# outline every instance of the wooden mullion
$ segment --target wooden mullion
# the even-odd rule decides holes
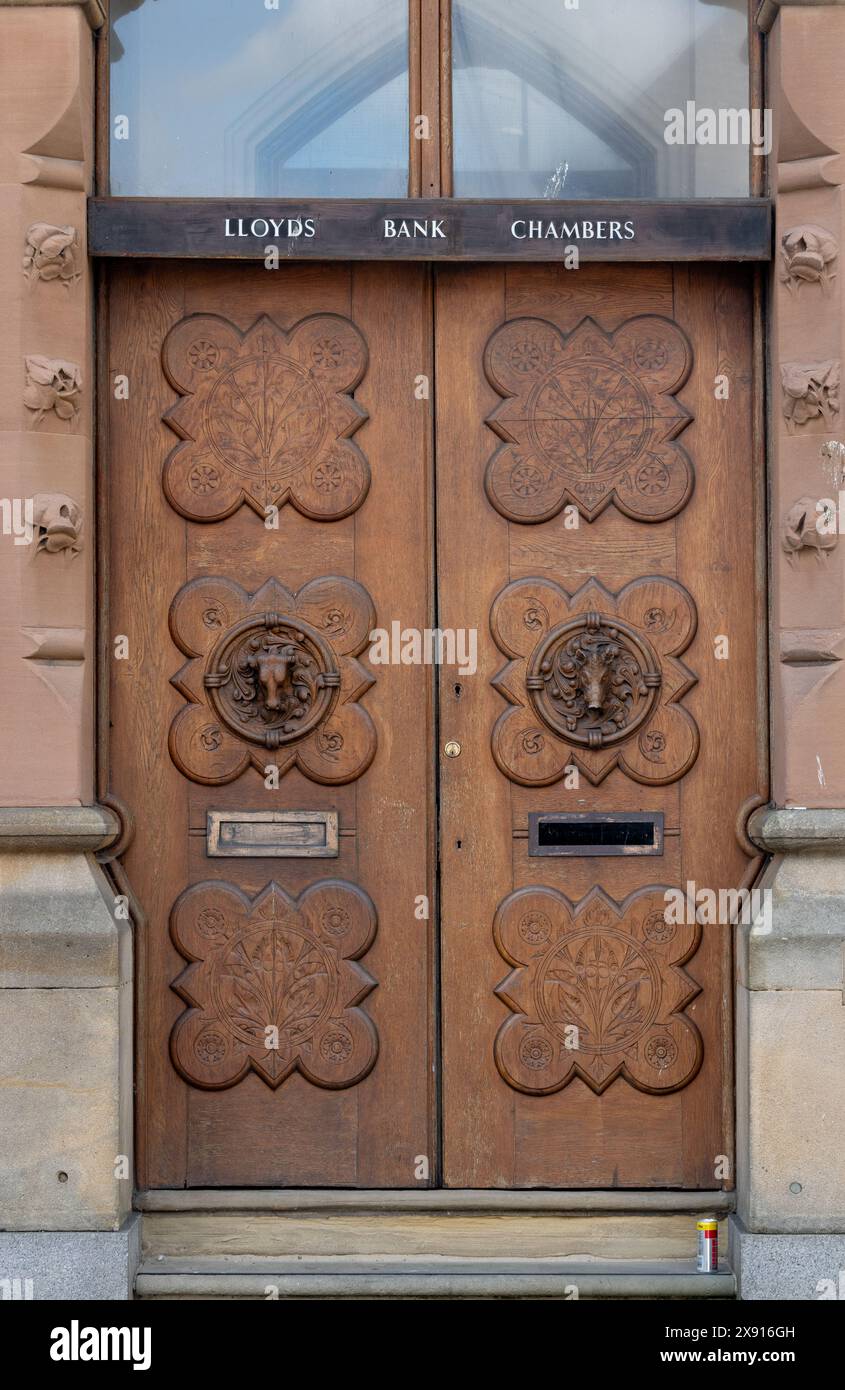
[[[440,37],[439,50],[440,72],[440,197],[452,197],[454,189],[453,178],[453,119],[452,96],[452,0],[440,0]]]
[[[422,108],[421,80],[422,6],[425,0],[409,0],[409,98],[408,121],[409,163],[408,196],[412,198],[419,198],[422,194],[422,142],[415,137],[415,121]]]
[[[440,11],[440,0],[421,0],[420,91],[420,104],[417,114],[427,117],[428,138],[415,141],[420,147],[421,173],[421,196],[425,198],[439,197],[441,182],[441,146]]]

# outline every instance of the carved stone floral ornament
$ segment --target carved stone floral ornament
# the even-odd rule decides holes
[[[81,368],[77,364],[59,359],[52,359],[39,355],[25,357],[26,384],[23,395],[23,401],[26,408],[33,412],[33,427],[37,426],[50,411],[54,411],[58,418],[65,421],[74,421],[79,411],[79,398],[82,386]]]
[[[616,766],[643,784],[663,784],[679,779],[694,763],[700,745],[697,724],[679,703],[697,679],[678,658],[692,642],[698,620],[692,598],[678,582],[652,577],[633,580],[615,595],[592,579],[571,595],[549,578],[527,578],[512,582],[494,600],[490,628],[501,651],[512,658],[491,682],[510,704],[493,727],[492,752],[503,774],[524,785],[548,785],[560,779],[569,765],[577,764],[593,784],[599,782]]]
[[[376,983],[358,961],[374,940],[378,920],[371,900],[360,888],[340,880],[325,880],[308,887],[297,899],[272,881],[253,900],[231,883],[201,883],[183,892],[171,914],[171,936],[177,949],[190,963],[172,986],[188,1007],[175,1024],[171,1037],[171,1056],[178,1071],[191,1084],[208,1090],[233,1086],[251,1070],[275,1090],[295,1069],[320,1088],[345,1088],[362,1079],[375,1064],[379,1041],[372,1021],[358,1006]]]
[[[282,774],[295,764],[310,778],[324,784],[346,783],[364,773],[376,751],[376,735],[372,721],[358,701],[374,681],[355,658],[365,646],[374,623],[374,609],[366,590],[350,579],[333,576],[312,580],[295,594],[273,578],[251,595],[234,581],[220,577],[197,578],[183,587],[173,601],[169,620],[174,641],[190,659],[171,680],[189,703],[172,721],[169,743],[171,755],[178,768],[192,780],[211,785],[232,781],[251,764],[262,772],[272,762]]]
[[[781,237],[782,280],[790,291],[797,294],[803,284],[818,284],[824,294],[835,276],[832,266],[838,255],[838,242],[831,232],[817,225],[804,225],[787,230]]]
[[[794,433],[797,428],[820,419],[826,428],[830,428],[840,409],[840,391],[841,377],[840,362],[834,358],[819,362],[790,362],[781,364],[781,379],[783,395],[783,411],[789,433]]]
[[[337,520],[356,510],[368,492],[370,475],[366,459],[351,437],[367,417],[349,394],[363,377],[367,363],[367,349],[360,331],[348,320],[335,314],[320,314],[301,320],[288,333],[264,315],[244,335],[229,321],[217,315],[196,315],[182,320],[171,329],[162,348],[162,361],[167,378],[182,398],[163,418],[184,441],[167,457],[163,477],[164,490],[174,509],[193,521],[213,521],[230,515],[244,502],[265,518],[268,508],[290,502],[300,513],[317,520]]]
[[[695,485],[692,465],[683,448],[674,441],[693,417],[673,396],[687,381],[694,356],[685,334],[672,321],[652,314],[629,319],[611,334],[586,317],[569,336],[542,319],[522,318],[505,323],[490,337],[483,361],[490,385],[505,399],[487,418],[487,423],[504,441],[491,458],[486,472],[486,489],[493,506],[510,521],[533,523],[549,520],[570,502],[591,522],[611,503],[636,521],[658,521],[674,516],[687,502]]]
[[[67,289],[82,277],[78,259],[79,243],[77,228],[70,226],[60,226],[41,222],[33,224],[27,229],[23,269],[32,286],[39,280],[57,280]]]
[[[688,1084],[700,1069],[704,1049],[698,1029],[682,1012],[701,990],[682,967],[698,949],[701,929],[697,923],[675,925],[665,921],[665,888],[651,885],[632,893],[621,905],[596,886],[576,905],[559,892],[546,887],[524,887],[501,902],[493,926],[498,951],[515,969],[494,991],[511,1012],[495,1039],[495,1060],[502,1078],[518,1091],[545,1095],[562,1089],[577,1075],[596,1093],[601,1093],[620,1075],[639,1091],[657,1094],[675,1091]]]

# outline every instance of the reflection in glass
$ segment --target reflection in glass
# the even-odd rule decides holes
[[[688,101],[710,109],[748,107],[747,0],[581,0],[577,10],[555,0],[453,0],[454,187],[456,196],[559,198],[745,196],[749,190],[747,145],[666,144],[665,113],[673,107],[686,112]]]
[[[144,196],[404,197],[408,190],[408,0],[281,0],[276,11],[255,0],[111,0],[110,76],[112,132],[110,193]],[[115,139],[115,117],[128,116],[128,139]]]

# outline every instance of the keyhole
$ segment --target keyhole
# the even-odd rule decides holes
[[[454,694],[456,699],[458,700],[461,698],[463,691],[463,686],[459,683],[454,684]]]

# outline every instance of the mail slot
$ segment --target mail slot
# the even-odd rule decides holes
[[[663,855],[664,816],[662,812],[603,813],[529,813],[529,857],[560,856],[603,856]]]
[[[338,857],[338,815],[336,811],[301,811],[209,811],[207,817],[207,854],[211,857]]]

